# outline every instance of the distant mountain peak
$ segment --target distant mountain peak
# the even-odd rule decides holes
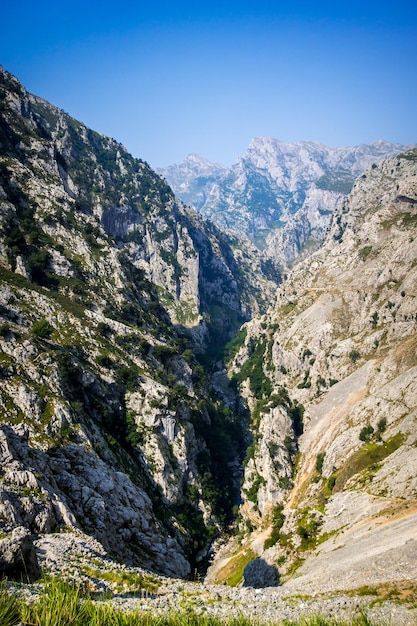
[[[297,257],[307,243],[321,241],[328,226],[333,212],[341,197],[349,192],[356,176],[381,159],[400,153],[409,147],[399,144],[393,144],[381,139],[368,144],[348,147],[329,147],[317,141],[285,142],[270,136],[255,136],[244,153],[232,167],[226,168],[192,153],[179,165],[175,165],[159,170],[179,197],[221,227],[247,236],[268,257],[285,265]]]
[[[214,163],[208,159],[199,155],[196,153],[192,152],[187,155],[183,161],[184,164],[184,162],[188,163],[207,164],[214,165]]]

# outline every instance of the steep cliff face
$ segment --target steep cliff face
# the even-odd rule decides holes
[[[378,559],[382,554],[396,567],[406,548],[414,551],[417,510],[416,458],[416,254],[417,154],[413,150],[373,166],[356,180],[349,198],[342,198],[340,178],[308,160],[309,148],[300,145],[291,157],[315,183],[304,193],[283,167],[268,170],[271,146],[267,140],[248,157],[260,194],[267,180],[287,175],[286,195],[268,215],[246,216],[265,231],[276,210],[296,226],[268,239],[271,246],[291,248],[294,254],[316,230],[319,241],[325,194],[333,194],[334,214],[324,247],[292,270],[278,292],[279,274],[251,244],[225,235],[175,198],[167,184],[142,161],[132,158],[120,144],[91,130],[48,103],[27,93],[18,81],[0,69],[0,528],[2,535],[27,538],[27,529],[46,543],[64,531],[95,538],[107,552],[122,560],[173,576],[187,576],[206,553],[210,540],[230,523],[238,493],[242,457],[246,450],[241,509],[241,528],[263,529],[253,544],[264,559],[288,578],[295,563],[308,556],[301,573],[310,582],[324,566],[342,580],[372,554],[380,571],[387,571]],[[228,183],[243,207],[249,184],[243,160],[237,181]],[[334,155],[333,172],[345,158],[344,185],[364,154]],[[228,385],[220,360],[225,342],[252,316],[226,348],[233,386]],[[250,410],[252,441],[242,429],[244,412],[232,387],[239,390]],[[262,316],[257,316],[274,294],[277,302]]]
[[[253,444],[247,457],[241,514],[259,529],[272,521],[272,533],[263,556],[279,566],[282,574],[288,576],[296,559],[309,557],[301,572],[309,583],[325,566],[329,576],[338,575],[340,587],[358,584],[361,572],[379,568],[380,580],[398,576],[399,563],[407,546],[412,553],[417,543],[411,531],[417,517],[416,446],[417,395],[416,376],[417,319],[416,315],[417,201],[417,150],[413,150],[373,166],[357,179],[351,193],[336,212],[324,247],[307,261],[297,265],[279,291],[276,303],[262,319],[248,323],[241,335],[243,342],[230,368],[252,412]]]
[[[203,356],[209,343],[214,354],[257,305],[259,289],[266,294],[273,284],[265,278],[256,283],[250,259],[234,251],[228,238],[176,200],[168,186],[147,164],[130,156],[120,144],[91,130],[48,103],[27,93],[17,80],[1,69],[0,152],[0,324],[1,488],[0,523],[3,532],[23,525],[35,534],[74,528],[96,537],[116,557],[184,577],[203,554],[212,535],[230,519],[235,486],[228,464],[238,460],[242,444],[239,420],[216,394],[204,366],[195,359],[194,351]]]
[[[263,252],[264,256],[285,267],[298,257],[307,246],[311,254],[311,248],[322,242],[332,214],[340,201],[350,190],[356,176],[373,163],[404,150],[405,146],[378,141],[368,145],[332,148],[313,142],[285,143],[269,137],[258,137],[253,139],[243,157],[233,167],[221,169],[218,164],[210,164],[192,154],[179,165],[169,167],[159,170],[172,186],[176,194],[224,229],[230,229],[248,237]]]

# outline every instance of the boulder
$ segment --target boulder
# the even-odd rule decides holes
[[[27,582],[32,582],[40,578],[41,572],[32,539],[29,530],[23,527],[17,527],[7,536],[0,540],[0,576],[15,580]]]

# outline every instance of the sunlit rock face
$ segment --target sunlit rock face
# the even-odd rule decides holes
[[[270,137],[257,137],[252,140],[245,154],[231,168],[225,168],[192,154],[182,162],[159,170],[179,197],[224,229],[228,229],[249,238],[266,256],[285,268],[303,253],[309,253],[323,241],[333,213],[345,195],[349,193],[356,177],[374,163],[405,150],[407,146],[381,141],[353,147],[328,147],[316,142],[303,141],[294,143],[282,142]]]
[[[131,157],[120,143],[93,131],[49,103],[26,92],[22,84],[1,68],[0,187],[0,383],[2,479],[1,528],[7,534],[19,525],[38,535],[66,529],[86,533],[119,559],[172,575],[185,576],[205,553],[213,535],[230,521],[236,486],[226,469],[242,456],[238,417],[227,408],[210,382],[211,367],[221,356],[222,349],[241,324],[267,302],[277,283],[263,276],[259,258],[244,258],[225,235],[175,198],[169,186],[142,160]]]
[[[323,248],[295,267],[277,293],[276,302],[262,318],[248,322],[241,347],[228,367],[248,405],[252,416],[253,443],[246,463],[241,514],[256,528],[272,522],[279,506],[280,526],[266,553],[271,564],[281,558],[284,577],[298,558],[311,559],[301,571],[314,578],[325,561],[330,573],[349,571],[349,558],[360,574],[369,566],[368,549],[392,564],[392,572],[408,544],[412,550],[416,540],[409,534],[417,511],[416,471],[417,367],[416,267],[417,249],[417,150],[411,150],[372,166],[357,178],[350,193],[335,211]],[[352,585],[351,575],[343,574],[346,584]],[[360,534],[365,526],[369,532],[366,539]]]

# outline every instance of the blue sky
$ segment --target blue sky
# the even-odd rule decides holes
[[[404,143],[417,143],[417,2],[399,0],[395,2],[320,2],[216,1],[206,2],[141,0],[50,2],[5,2],[1,12],[0,63],[20,80],[29,91],[43,97],[91,127],[122,142],[131,153],[157,167],[181,161],[190,151],[228,166],[242,156],[252,137],[269,135],[284,141],[314,140],[329,145],[354,145],[380,139]]]

